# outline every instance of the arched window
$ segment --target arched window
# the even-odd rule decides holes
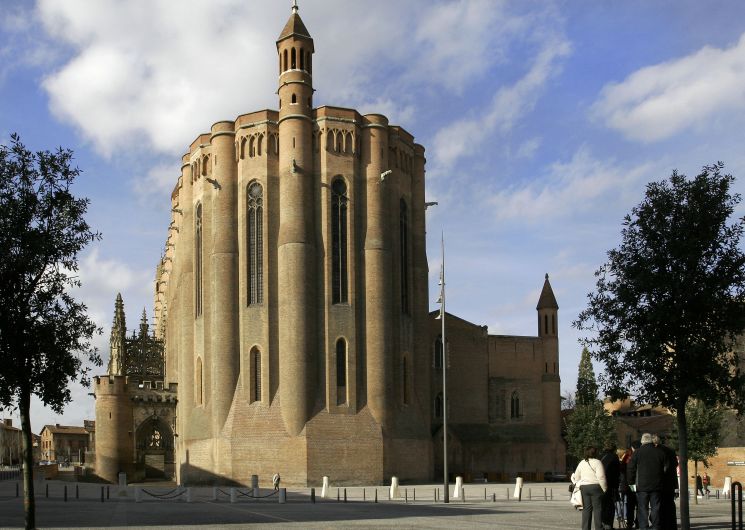
[[[312,56],[310,52],[307,52],[307,56],[306,60],[307,70],[309,74],[312,74],[312,60],[311,58]]]
[[[259,182],[253,181],[247,187],[247,246],[248,254],[247,258],[248,300],[249,305],[263,303],[263,188]]]
[[[556,335],[556,316],[554,315],[553,314],[551,319],[552,323],[552,334],[555,335]]]
[[[304,56],[305,58],[304,49],[300,48],[299,53],[299,66],[301,70],[305,70],[305,65]]]
[[[405,355],[402,360],[401,370],[402,384],[402,400],[404,405],[408,404],[409,400],[408,375],[408,360]]]
[[[296,53],[296,49],[292,47],[291,52],[291,69],[296,69],[297,67]]]
[[[333,151],[335,143],[334,138],[334,132],[331,130],[327,130],[326,133],[326,149],[329,151]]]
[[[202,210],[202,203],[198,203],[196,208],[195,231],[195,315],[198,317],[202,315],[202,296],[203,252]]]
[[[352,134],[348,131],[345,135],[345,139],[344,152],[347,154],[352,154],[353,150],[353,144],[354,146]]]
[[[442,338],[439,334],[434,344],[434,350],[433,367],[436,369],[442,369],[443,365],[443,359]]]
[[[263,144],[263,140],[264,136],[265,135],[261,134],[258,136],[257,147],[257,154],[260,158],[262,156]]]
[[[254,347],[251,351],[252,374],[253,394],[253,401],[261,401],[261,385],[262,381],[261,374],[261,353],[258,348]]]
[[[203,387],[203,373],[202,362],[201,357],[198,357],[196,362],[195,379],[195,394],[194,398],[197,405],[201,405],[204,404]]]
[[[408,241],[408,216],[406,203],[403,198],[400,201],[400,266],[401,288],[401,309],[404,314],[409,314],[409,264]]]
[[[245,160],[246,150],[247,136],[246,138],[245,136],[241,139],[240,144],[240,158]]]
[[[336,374],[337,396],[337,404],[341,404],[346,403],[347,369],[347,349],[346,342],[343,338],[339,338],[336,343]]]
[[[442,393],[438,393],[435,398],[434,405],[434,414],[435,418],[441,419],[443,416],[443,398]]]
[[[510,415],[511,419],[517,419],[522,417],[522,413],[519,394],[518,391],[514,391],[511,396],[511,410]]]
[[[288,67],[288,52],[285,48],[283,55],[284,56],[284,60],[283,71],[287,71]]]
[[[347,248],[348,242],[348,201],[346,184],[342,178],[337,178],[332,185],[331,201],[332,261],[332,304],[348,303],[348,252]]]
[[[252,158],[255,156],[255,137],[252,135],[249,140],[249,157]]]
[[[544,315],[544,334],[548,334],[549,329],[548,328],[548,315]]]
[[[335,131],[335,152],[343,152],[343,133],[340,131]]]

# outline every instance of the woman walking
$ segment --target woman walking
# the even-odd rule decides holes
[[[571,478],[576,487],[580,487],[583,505],[582,518],[582,530],[592,530],[592,521],[594,521],[594,530],[602,530],[601,511],[603,495],[607,489],[607,481],[602,463],[597,458],[597,448],[592,446],[585,449],[584,458],[578,465]]]

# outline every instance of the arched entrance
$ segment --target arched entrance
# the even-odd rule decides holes
[[[173,434],[169,425],[160,417],[153,415],[142,422],[137,430],[136,439],[136,458],[139,465],[144,467],[146,479],[162,479],[169,478],[166,463],[173,463]]]

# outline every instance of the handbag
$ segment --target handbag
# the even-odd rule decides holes
[[[581,492],[581,487],[576,487],[570,497],[570,503],[574,506],[576,510],[582,510],[583,506]]]
[[[573,492],[575,488],[575,484],[574,483],[570,483],[568,487],[569,494]]]

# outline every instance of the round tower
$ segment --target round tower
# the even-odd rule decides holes
[[[312,383],[315,379],[316,323],[314,318],[317,301],[315,296],[316,260],[314,217],[314,186],[312,139],[312,56],[314,52],[313,41],[298,13],[298,7],[294,4],[291,15],[277,42],[279,65],[279,170],[280,220],[278,244],[278,260],[279,362],[280,400],[284,422],[288,433],[294,436],[301,432],[309,415],[309,407],[313,394]]]
[[[212,293],[212,328],[210,336],[211,342],[211,385],[212,433],[215,438],[220,435],[231,406],[239,371],[238,322],[238,279],[237,200],[237,168],[235,160],[234,134],[235,126],[233,122],[224,121],[213,124],[211,134],[211,149],[213,169],[213,179],[207,181],[212,193],[212,208],[213,238],[211,256],[212,277],[206,281]],[[219,460],[219,450],[214,459]]]
[[[553,447],[553,451],[546,452],[544,458],[548,459],[544,462],[546,469],[562,469],[564,465],[563,458],[563,443],[561,439],[560,385],[559,366],[558,333],[558,305],[550,283],[548,274],[546,274],[541,294],[536,308],[538,313],[538,336],[543,339],[544,365],[544,371],[542,379],[543,421],[545,431]]]
[[[119,472],[126,472],[130,477],[133,469],[134,449],[132,427],[132,414],[131,401],[127,393],[126,376],[109,375],[94,378],[94,392],[96,400],[96,474],[103,479],[112,483],[117,483]]]
[[[367,219],[364,243],[365,269],[365,311],[367,323],[367,330],[365,335],[367,359],[367,404],[375,420],[385,429],[389,428],[392,387],[391,382],[392,362],[390,345],[392,337],[391,284],[391,249],[386,190],[389,185],[385,180],[384,174],[388,169],[388,119],[381,115],[373,114],[365,116],[362,135],[362,163],[365,173],[367,193]]]

